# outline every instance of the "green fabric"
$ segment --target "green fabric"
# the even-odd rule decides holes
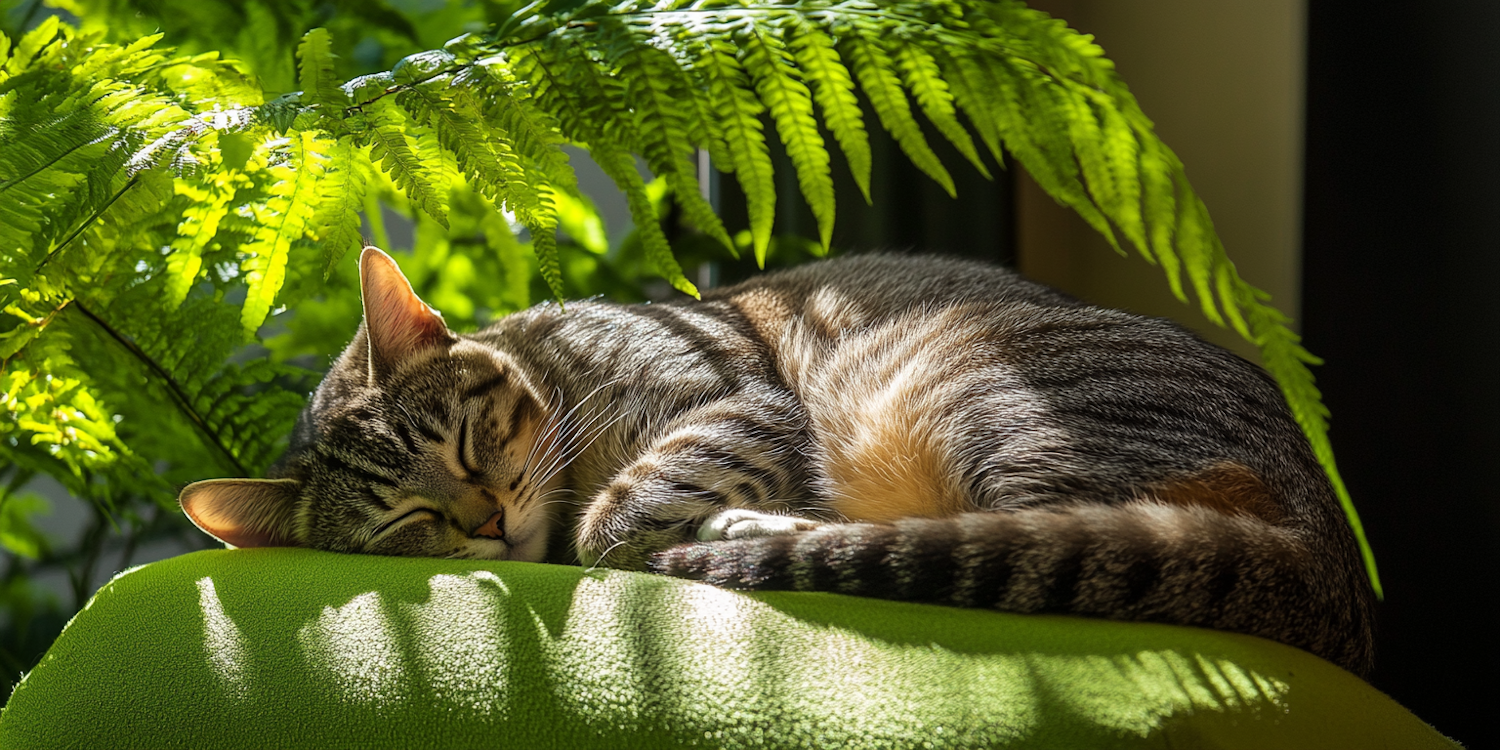
[[[101,590],[18,687],[0,719],[0,747],[310,747],[530,748],[641,747],[1247,747],[1452,748],[1453,744],[1365,682],[1307,653],[1256,638],[1179,627],[1000,613],[799,593],[742,594],[657,576],[534,564],[365,557],[285,549],[200,552],[127,571]]]

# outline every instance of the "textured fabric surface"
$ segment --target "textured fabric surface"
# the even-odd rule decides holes
[[[367,557],[285,549],[200,552],[128,571],[103,588],[18,687],[0,719],[0,747],[309,747],[519,748],[814,747],[968,748],[1243,747],[1454,748],[1453,744],[1368,684],[1305,652],[1255,638],[1180,627],[974,611],[807,593],[742,594],[657,576],[534,564]]]

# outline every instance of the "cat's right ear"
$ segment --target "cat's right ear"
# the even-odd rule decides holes
[[[201,530],[234,547],[265,547],[298,546],[293,531],[295,504],[300,488],[298,481],[287,479],[217,479],[196,482],[187,486],[179,496],[179,502],[185,513]]]
[[[428,306],[418,297],[394,260],[377,247],[364,247],[360,260],[361,288],[365,323],[369,344],[369,360],[372,380],[394,369],[399,363],[420,352],[431,348],[448,346],[457,341],[437,312]]]

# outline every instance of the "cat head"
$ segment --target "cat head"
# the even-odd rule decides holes
[[[415,293],[392,258],[370,246],[359,259],[364,320],[354,338],[321,383],[299,421],[287,453],[272,471],[272,479],[215,479],[190,484],[178,498],[184,511],[201,530],[235,547],[292,546],[392,555],[538,560],[544,555],[550,520],[542,499],[557,481],[539,470],[552,464],[550,449],[557,431],[554,411],[511,357],[489,345],[453,333]]]

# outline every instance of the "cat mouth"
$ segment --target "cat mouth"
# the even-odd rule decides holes
[[[521,560],[529,543],[534,540],[535,534],[518,535],[514,533],[507,533],[502,537],[490,536],[478,534],[472,536],[467,551],[474,557],[483,559],[500,560]]]

